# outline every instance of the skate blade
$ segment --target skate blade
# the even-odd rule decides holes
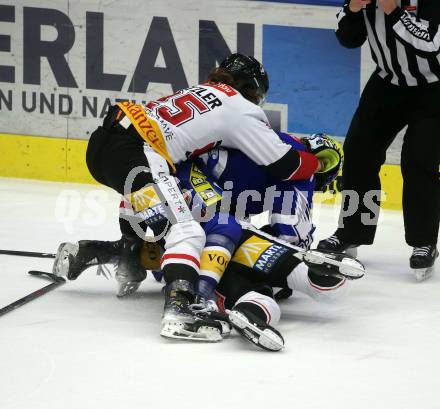
[[[346,254],[351,257],[356,258],[357,258],[358,253],[358,249],[357,247],[353,247],[345,250],[345,254]]]
[[[418,269],[413,269],[415,276],[416,281],[418,282],[422,282],[432,277],[434,269],[434,266],[431,266],[433,267]]]
[[[237,311],[231,311],[229,314],[229,318],[232,325],[244,332],[248,335],[245,338],[256,345],[261,347],[264,349],[272,351],[281,351],[284,347],[284,343],[282,339],[276,334],[268,328],[262,330],[251,324],[248,320],[244,315]]]
[[[358,279],[362,278],[365,274],[364,266],[359,262],[350,258],[346,258],[342,259],[341,264],[339,268],[340,273],[346,278],[351,279]]]
[[[162,329],[160,333],[161,336],[167,338],[178,339],[190,341],[207,342],[218,342],[223,339],[218,329],[210,327],[200,327],[197,332],[191,331],[186,329],[184,323],[173,323],[169,322],[167,323],[163,323]]]
[[[230,335],[232,330],[232,326],[231,325],[228,321],[226,317],[224,319],[218,318],[212,318],[209,314],[205,316],[207,317],[206,318],[213,320],[221,325],[221,334],[222,338],[228,338]],[[196,314],[197,317],[203,320],[205,318],[204,314]]]
[[[222,327],[222,335],[221,333],[222,338],[227,338],[230,336],[232,328],[230,324],[227,322],[223,321],[219,321]]]
[[[79,243],[71,243],[65,242],[67,243],[61,243],[58,248],[52,271],[53,274],[59,277],[65,277],[68,275],[69,267],[69,255],[76,256],[79,250]]]
[[[302,256],[304,260],[314,264],[322,264],[327,263],[338,267],[340,273],[338,276],[341,278],[354,279],[358,279],[363,277],[365,273],[365,269],[363,265],[357,260],[345,257],[340,261],[335,259],[336,255],[342,253],[334,253],[333,257],[331,253],[323,253],[318,250],[307,250]],[[351,257],[346,251],[347,256]]]
[[[127,281],[129,282],[122,283],[118,283],[117,298],[121,298],[134,294],[138,289],[141,283],[142,282],[132,281]]]

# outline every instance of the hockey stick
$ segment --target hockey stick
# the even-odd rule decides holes
[[[24,251],[8,250],[1,250],[0,248],[0,254],[6,255],[19,256],[29,257],[44,258],[55,258],[56,254],[51,253],[35,252]]]
[[[64,284],[66,280],[53,274],[40,271],[32,271],[27,272],[32,275],[49,278],[54,282],[41,288],[12,303],[0,309],[0,316],[4,315],[9,312],[14,310],[23,305],[31,301]]]

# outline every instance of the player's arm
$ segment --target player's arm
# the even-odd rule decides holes
[[[272,203],[272,207],[269,218],[272,232],[273,235],[295,245],[305,249],[309,248],[313,240],[313,234],[315,227],[312,222],[310,209],[313,195],[314,183],[313,179],[295,182],[281,182],[276,184],[276,191],[281,192],[280,196],[274,196]],[[290,207],[285,205],[290,203]]]
[[[421,56],[434,55],[440,53],[440,26],[438,22],[430,21],[418,21],[416,17],[399,7],[396,7],[387,17],[390,21],[392,25],[394,34],[400,42],[412,48],[416,54]]]
[[[289,147],[285,154],[274,162],[267,165],[267,170],[275,177],[285,181],[302,180],[309,178],[321,168],[321,164],[315,155],[302,151],[298,151],[291,147]]]
[[[338,23],[338,27],[336,31],[336,35],[341,45],[347,48],[356,48],[361,46],[367,40],[367,31],[362,10],[364,6],[370,3],[370,0],[347,0],[342,8],[337,15]]]
[[[278,180],[297,180],[308,179],[321,168],[321,164],[315,155],[311,153],[298,151],[288,144],[283,142],[280,138],[270,127],[267,123],[262,109],[260,114],[250,114],[242,116],[241,123],[237,127],[236,136],[234,139],[235,148],[239,149],[258,165],[265,166],[267,170],[272,176]]]

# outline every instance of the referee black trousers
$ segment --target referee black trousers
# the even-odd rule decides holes
[[[437,243],[440,215],[440,182],[439,175],[440,153],[440,83],[414,87],[402,87],[391,85],[373,73],[362,94],[359,105],[352,120],[344,145],[345,159],[342,178],[343,190],[343,200],[337,234],[342,241],[354,244],[372,244],[374,239],[379,211],[380,198],[376,194],[381,188],[379,172],[386,159],[386,151],[400,130],[407,126],[401,154],[401,167],[403,179],[403,195],[402,200],[406,242],[411,246],[421,246]]]

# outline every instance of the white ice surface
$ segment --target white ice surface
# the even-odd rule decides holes
[[[303,297],[292,299],[282,305],[283,315],[279,328],[286,340],[286,349],[280,353],[269,353],[258,350],[235,335],[219,344],[199,344],[167,341],[158,335],[162,306],[161,287],[148,279],[134,298],[116,300],[114,283],[96,275],[94,270],[89,270],[79,278],[0,318],[0,408],[67,409],[255,408],[292,409],[435,409],[440,407],[440,272],[426,283],[416,283],[408,266],[410,248],[404,243],[401,213],[383,211],[375,245],[360,249],[360,259],[366,264],[368,275],[354,284],[346,300],[336,304],[323,305]],[[118,196],[109,191],[90,186],[6,179],[0,179],[0,249],[55,252],[60,241],[90,238],[114,240],[118,238],[117,210]],[[51,270],[51,260],[34,259],[0,255],[0,307],[46,284],[44,279],[27,276],[29,269]],[[338,209],[324,206],[315,210],[318,240],[333,232]],[[102,208],[93,207],[95,195],[101,198]]]

